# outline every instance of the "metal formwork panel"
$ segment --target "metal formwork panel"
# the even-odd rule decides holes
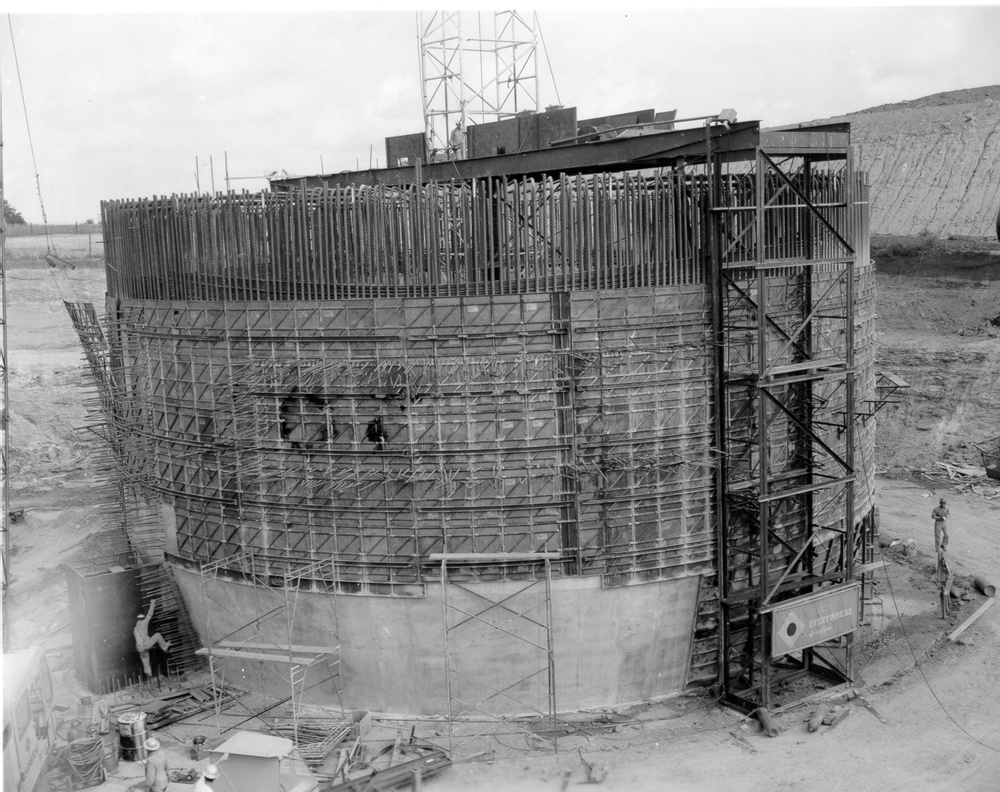
[[[292,558],[330,550],[363,564],[395,558],[416,559],[430,552],[508,552],[559,548],[566,523],[565,508],[579,495],[573,482],[586,479],[605,493],[632,488],[634,497],[613,496],[599,508],[604,527],[595,532],[585,492],[579,521],[583,548],[636,548],[651,542],[688,541],[663,532],[677,514],[664,501],[661,489],[689,486],[693,477],[677,471],[679,454],[698,455],[709,425],[705,394],[708,354],[691,352],[704,329],[691,329],[689,318],[704,318],[704,302],[691,293],[677,297],[662,295],[614,296],[605,307],[599,294],[578,300],[589,320],[578,323],[582,338],[593,332],[598,355],[583,363],[552,344],[566,329],[552,321],[551,301],[513,295],[480,300],[440,299],[396,305],[373,301],[341,308],[270,304],[267,308],[202,311],[194,320],[230,335],[225,361],[211,353],[179,365],[165,343],[153,354],[165,356],[148,369],[155,378],[175,381],[174,415],[158,417],[157,430],[189,440],[205,434],[191,377],[209,379],[204,395],[217,410],[234,412],[221,420],[234,432],[209,466],[204,452],[163,464],[161,471],[181,499],[199,493],[227,500],[222,491],[236,483],[242,494],[231,506],[247,528],[223,537],[223,523],[207,517],[202,537],[192,525],[197,509],[183,520],[178,532],[181,551],[218,558],[241,545],[271,556]],[[660,550],[618,565],[673,576],[686,554]],[[404,320],[408,327],[388,342],[339,342],[338,337],[374,329],[391,336]],[[578,410],[584,421],[566,422],[563,397],[574,380],[581,385]],[[382,415],[383,448],[366,436],[366,422]],[[589,478],[586,470],[625,464],[627,469]],[[704,502],[709,494],[700,481],[691,496]],[[587,423],[588,410],[600,415],[600,427]],[[463,347],[441,355],[442,342]],[[182,456],[181,449],[164,447],[166,456]],[[619,346],[639,336],[644,346]],[[413,469],[414,453],[421,455],[423,468]],[[673,311],[666,323],[654,310]]]

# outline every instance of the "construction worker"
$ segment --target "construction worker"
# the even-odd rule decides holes
[[[938,506],[933,510],[931,515],[934,520],[934,539],[937,558],[937,577],[940,588],[941,608],[941,618],[947,618],[950,611],[950,595],[953,578],[947,556],[948,535],[947,526],[947,520],[949,512],[945,498],[941,498]]]
[[[931,515],[934,520],[934,534],[935,550],[939,555],[947,550],[948,541],[947,520],[950,514],[945,497],[941,498],[938,506],[933,510]]]
[[[149,738],[143,743],[147,753],[147,757],[145,765],[145,781],[148,792],[166,792],[170,769],[166,753],[160,749],[160,742],[154,738]]]
[[[464,155],[465,133],[462,127],[462,123],[460,119],[456,124],[450,135],[449,142],[449,149],[450,159],[456,160],[460,159],[464,159]]]
[[[149,624],[153,614],[156,602],[155,598],[151,601],[149,610],[147,614],[139,613],[136,624],[133,631],[137,650],[140,655],[146,676],[152,676],[149,651],[154,646],[159,645],[162,650],[166,651],[170,645],[159,633],[149,636]]]
[[[208,764],[201,778],[194,784],[193,792],[210,792],[213,788],[213,782],[218,776],[219,771],[217,766],[213,764]]]

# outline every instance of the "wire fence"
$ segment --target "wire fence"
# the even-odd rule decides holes
[[[46,235],[63,235],[72,234],[76,235],[101,234],[103,229],[101,223],[80,223],[53,225],[44,225],[25,223],[8,223],[6,233],[9,238],[16,238],[37,236],[42,238]]]

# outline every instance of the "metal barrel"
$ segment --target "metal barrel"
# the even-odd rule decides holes
[[[118,718],[117,728],[119,751],[119,756],[122,761],[136,762],[146,758],[146,750],[144,746],[146,735],[145,712],[124,712]]]

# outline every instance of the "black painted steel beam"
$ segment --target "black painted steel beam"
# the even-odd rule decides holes
[[[761,140],[759,122],[752,121],[652,134],[617,138],[570,146],[564,146],[497,156],[424,164],[417,167],[402,167],[280,179],[270,182],[274,192],[282,192],[301,187],[400,186],[419,183],[490,178],[536,176],[547,174],[582,174],[605,171],[637,169],[671,165],[682,159],[704,160],[706,135],[711,137],[713,152],[723,154],[752,153]]]

